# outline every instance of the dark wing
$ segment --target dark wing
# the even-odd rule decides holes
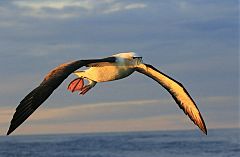
[[[205,125],[204,121],[200,113],[200,112],[195,103],[189,94],[183,86],[183,85],[175,80],[164,74],[152,66],[147,64],[140,64],[137,68],[136,66],[136,71],[137,71],[146,75],[150,77],[156,81],[166,89],[172,96],[181,109],[183,110],[186,115],[188,115],[191,120],[206,134],[207,134],[207,129]]]
[[[62,64],[55,68],[47,74],[41,84],[27,95],[20,103],[17,107],[15,112],[11,121],[11,124],[7,133],[8,136],[10,134],[19,126],[37,109],[53,92],[69,75],[75,71],[83,66],[87,66],[90,64],[95,63],[106,62],[110,62],[112,63],[116,61],[116,57],[110,57],[101,59],[85,60],[80,60]]]

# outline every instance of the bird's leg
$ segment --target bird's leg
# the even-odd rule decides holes
[[[72,92],[79,91],[81,91],[82,90],[84,85],[84,81],[82,77],[78,77],[80,78],[77,78],[70,82],[70,84],[69,84],[67,89]]]
[[[82,88],[80,93],[78,94],[83,95],[96,85],[97,82],[93,81],[89,79],[87,79],[89,82],[90,83]]]

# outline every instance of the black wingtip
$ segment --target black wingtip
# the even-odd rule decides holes
[[[203,123],[201,128],[200,128],[206,136],[207,134],[207,128],[205,123],[201,115],[200,113],[200,115],[202,122]]]
[[[207,130],[203,133],[205,133],[206,136],[207,134]]]
[[[9,129],[6,135],[7,135],[7,136],[11,134],[14,130],[13,130],[9,128]]]
[[[202,133],[205,135],[207,135],[207,130],[205,129],[201,129]]]
[[[203,133],[206,135],[207,135],[207,131],[206,126],[203,130],[202,128]]]
[[[202,118],[202,126],[199,126],[200,130],[206,135],[207,135],[207,129],[205,124]]]
[[[6,135],[8,136],[9,135],[18,127],[13,127],[15,126],[11,124]]]

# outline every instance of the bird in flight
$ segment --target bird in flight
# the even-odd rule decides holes
[[[143,63],[142,57],[133,52],[126,52],[124,53],[119,53],[105,58],[99,59],[79,60],[66,63],[60,65],[55,68],[48,73],[45,77],[41,84],[29,93],[20,103],[17,107],[12,119],[7,135],[11,134],[14,130],[18,127],[40,106],[53,92],[70,74],[74,73],[78,77],[69,83],[67,89],[72,92],[79,92],[79,94],[83,95],[86,93],[98,83],[112,81],[124,78],[130,75],[135,71],[143,74],[153,79],[168,91],[171,95],[178,105],[184,112],[193,122],[196,125],[207,135],[207,129],[201,114],[194,101],[189,94],[182,84],[158,70],[151,65]],[[84,66],[89,67],[88,69],[82,71],[78,71],[79,67],[80,68]],[[84,85],[84,80],[89,82],[87,85]]]

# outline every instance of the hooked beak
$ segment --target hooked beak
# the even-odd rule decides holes
[[[141,64],[142,62],[142,57],[133,57],[133,59],[137,61],[137,64]]]
[[[136,59],[142,61],[142,57],[133,57],[133,59]]]

